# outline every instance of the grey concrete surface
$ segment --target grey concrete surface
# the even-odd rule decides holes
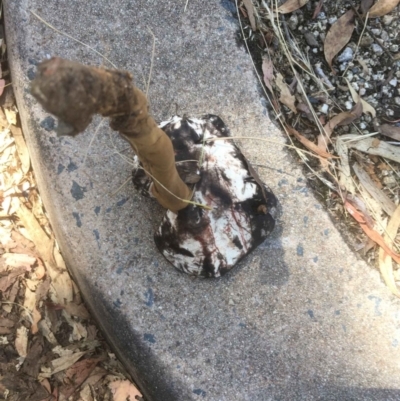
[[[259,167],[260,174],[279,197],[283,212],[274,235],[227,276],[216,280],[195,280],[174,270],[157,252],[152,236],[163,212],[156,204],[140,197],[129,184],[117,191],[129,176],[131,167],[125,159],[133,156],[124,143],[103,124],[89,149],[89,143],[100,120],[95,121],[85,134],[73,139],[55,137],[53,119],[43,111],[29,93],[29,84],[35,73],[35,63],[54,55],[97,65],[108,64],[95,53],[45,26],[29,12],[33,10],[59,29],[79,39],[105,55],[119,67],[133,72],[139,86],[143,87],[149,71],[152,50],[150,28],[156,37],[153,75],[149,92],[154,115],[160,120],[174,113],[193,115],[212,113],[220,115],[236,136],[257,136],[283,142],[284,138],[268,119],[249,57],[238,41],[238,26],[233,14],[233,2],[189,0],[187,12],[183,12],[186,1],[150,0],[69,0],[5,0],[6,32],[14,86],[24,130],[41,192],[64,256],[97,320],[149,401],[180,400],[247,401],[286,400],[400,400],[400,302],[389,294],[377,272],[352,253],[321,206],[311,193],[299,168],[280,144],[242,140],[241,145],[249,159],[266,167]]]

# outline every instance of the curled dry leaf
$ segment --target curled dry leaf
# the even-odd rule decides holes
[[[288,0],[278,8],[278,12],[284,14],[292,12],[300,8],[309,2],[309,0]]]
[[[353,10],[349,10],[332,25],[327,34],[324,44],[324,52],[325,58],[329,66],[332,68],[332,63],[333,59],[344,47],[349,41],[352,35],[355,25],[354,20],[355,14]]]
[[[378,2],[376,3],[370,8],[369,13],[369,18],[374,18],[383,16],[389,13],[390,12],[399,4],[400,0],[378,0]]]
[[[263,60],[262,64],[263,78],[265,84],[270,91],[272,94],[273,92],[271,82],[272,82],[274,78],[273,73],[273,64],[269,57],[264,57]]]
[[[332,158],[334,156],[330,154],[330,153],[320,149],[318,146],[306,138],[293,128],[287,125],[286,126],[287,131],[290,135],[294,135],[299,141],[300,142],[309,149],[314,152],[318,155],[322,157],[328,158]]]
[[[393,274],[393,269],[392,260],[382,247],[379,250],[379,267],[383,278],[386,284],[392,293],[398,297],[400,297],[400,292],[395,282]],[[400,225],[400,206],[398,206],[394,212],[386,228],[384,236],[384,240],[386,245],[392,249],[393,240],[396,236]]]
[[[243,3],[247,11],[251,27],[253,31],[256,31],[256,23],[254,13],[254,7],[252,1],[253,0],[243,0]]]
[[[376,115],[376,111],[371,105],[361,98],[347,79],[346,78],[346,82],[348,86],[350,92],[352,96],[354,102],[357,103],[361,101],[362,105],[362,112],[365,114],[369,113],[373,117],[377,116]]]
[[[280,91],[280,96],[279,101],[283,104],[290,108],[294,113],[297,113],[297,110],[295,106],[295,98],[291,93],[289,88],[287,84],[284,82],[283,77],[279,72],[277,76],[275,83]]]

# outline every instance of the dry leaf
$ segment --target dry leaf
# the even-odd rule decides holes
[[[297,110],[295,106],[295,98],[291,93],[289,88],[287,84],[284,82],[283,77],[279,72],[278,74],[275,82],[280,91],[280,96],[279,101],[288,107],[295,113],[297,114]]]
[[[256,23],[254,13],[254,9],[253,5],[252,0],[243,0],[243,3],[247,11],[251,27],[253,31],[256,31]]]
[[[5,87],[5,81],[4,79],[0,79],[0,96],[2,95]]]
[[[136,396],[141,397],[141,393],[137,389],[130,381],[126,380],[117,380],[112,382],[108,385],[113,395],[113,401],[124,401],[128,400],[132,401],[136,400]]]
[[[273,64],[269,57],[264,57],[263,60],[262,64],[263,78],[265,84],[270,91],[272,94],[273,92],[271,82],[272,82],[274,78],[273,73]]]
[[[332,68],[332,61],[335,56],[342,50],[349,41],[352,35],[355,26],[354,19],[355,14],[353,10],[349,10],[332,25],[327,34],[325,39],[324,46],[324,50],[325,58],[329,66]]]
[[[377,116],[376,115],[376,111],[371,105],[361,98],[352,86],[349,81],[345,78],[347,84],[352,97],[354,102],[357,103],[361,101],[362,105],[362,112],[365,114],[369,113],[373,117]]]
[[[379,250],[379,265],[382,276],[386,284],[393,294],[400,298],[400,292],[395,282],[393,275],[393,269],[392,260],[382,247]],[[392,248],[393,240],[396,236],[400,225],[400,206],[398,206],[394,212],[386,228],[384,236],[384,240],[387,246]]]
[[[63,356],[59,358],[54,359],[50,364],[51,366],[51,375],[67,369],[73,365],[76,362],[84,355],[86,354],[86,350],[82,352],[77,352],[70,355]]]
[[[369,238],[370,238],[380,246],[398,263],[400,263],[400,255],[392,251],[385,243],[382,236],[374,230],[368,227],[365,220],[364,216],[352,205],[346,200],[344,203],[345,208],[360,225],[360,226]]]
[[[313,14],[312,19],[318,18],[317,17],[319,14],[321,12],[324,0],[319,0],[319,1],[316,6]]]
[[[361,2],[360,9],[363,15],[365,16],[370,9],[374,1],[375,0],[362,0]]]
[[[20,357],[25,358],[27,355],[28,335],[28,329],[24,326],[20,326],[16,331],[15,348],[17,352]]]
[[[30,158],[28,150],[23,136],[22,131],[19,127],[12,125],[11,128],[11,132],[14,138],[19,158],[20,158],[22,171],[25,174],[29,171],[30,167]]]
[[[335,145],[335,150],[339,157],[340,168],[339,169],[339,181],[341,185],[345,188],[348,193],[355,194],[355,188],[353,180],[351,176],[350,164],[349,163],[348,148],[341,138],[337,137]]]
[[[396,206],[386,194],[380,189],[377,186],[366,172],[356,162],[353,166],[353,169],[357,176],[361,184],[375,200],[386,213],[390,216],[395,212]]]
[[[38,332],[38,323],[41,319],[42,317],[39,311],[36,306],[36,294],[35,292],[30,290],[30,289],[27,284],[25,291],[24,307],[30,311],[31,313],[32,324],[31,329],[32,334],[34,334]]]
[[[284,14],[292,12],[300,8],[309,2],[309,0],[288,0],[278,8],[278,12]]]
[[[371,7],[370,10],[369,14],[369,18],[381,17],[390,12],[399,4],[400,0],[378,0],[378,2]]]
[[[332,158],[334,156],[333,155],[325,151],[318,148],[318,146],[306,138],[297,131],[291,127],[287,125],[286,124],[286,128],[290,135],[294,135],[299,141],[300,142],[309,149],[316,153],[318,155],[322,157],[328,158]]]
[[[5,113],[8,124],[15,125],[17,125],[17,112],[11,108],[4,108],[4,113]]]
[[[388,124],[383,124],[379,126],[379,132],[383,135],[391,138],[397,141],[400,141],[400,127],[392,126]]]
[[[30,270],[31,266],[36,262],[36,258],[32,256],[24,254],[14,253],[5,253],[0,257],[0,261],[6,265],[12,267],[18,267],[22,266],[26,267],[27,270]]]
[[[390,160],[400,163],[400,148],[396,146],[387,143],[371,137],[363,138],[357,135],[350,135],[350,134],[343,137],[343,138],[352,140],[346,142],[347,146],[351,148],[356,149],[364,153],[384,157]]]

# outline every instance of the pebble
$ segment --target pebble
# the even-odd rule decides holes
[[[298,18],[296,14],[293,14],[288,21],[288,25],[291,30],[296,30],[297,27],[299,22]]]
[[[362,96],[364,96],[366,93],[366,89],[365,88],[361,88],[359,91],[359,95]]]
[[[399,50],[399,45],[395,44],[391,45],[390,44],[389,50],[392,52],[397,53]]]
[[[329,108],[330,107],[326,104],[323,104],[320,108],[320,112],[324,114],[328,114]]]
[[[373,52],[374,52],[374,53],[379,55],[383,53],[383,51],[382,47],[375,43],[373,43],[371,47]]]
[[[351,110],[352,108],[352,102],[348,101],[345,102],[345,107],[347,110]]]
[[[385,15],[382,19],[383,24],[386,26],[390,25],[392,22],[394,18],[394,16],[390,15]]]
[[[364,36],[361,40],[360,42],[360,46],[369,46],[373,44],[374,42],[373,38],[369,36]]]
[[[328,23],[332,25],[337,21],[337,17],[332,17],[328,19]]]
[[[362,121],[359,125],[360,129],[364,130],[365,129],[367,128],[367,125],[363,122]]]
[[[400,105],[400,97],[395,97],[394,100],[397,105]]]
[[[396,87],[397,85],[397,79],[395,78],[391,80],[390,79],[389,83],[391,86]]]
[[[306,41],[309,46],[314,47],[318,47],[319,45],[319,44],[316,38],[313,33],[309,32],[304,32],[303,34]]]
[[[338,56],[337,60],[341,63],[346,62],[352,60],[353,56],[353,51],[350,47],[346,47],[342,53]]]
[[[387,32],[386,31],[382,31],[381,35],[380,36],[383,41],[385,41],[389,40],[389,36]]]

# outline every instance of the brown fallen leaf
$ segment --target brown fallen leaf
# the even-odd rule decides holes
[[[51,366],[51,375],[62,371],[67,369],[73,365],[76,362],[84,355],[86,354],[86,351],[81,351],[83,352],[78,352],[68,355],[63,356],[59,358],[54,359],[50,364]]]
[[[252,1],[253,0],[243,0],[243,3],[247,11],[251,27],[253,31],[256,31],[256,23],[254,13],[254,7]]]
[[[324,52],[325,58],[328,64],[332,68],[332,63],[333,59],[345,46],[349,41],[351,37],[355,27],[354,16],[355,18],[355,13],[353,10],[349,10],[336,21],[331,27],[327,33],[324,44]]]
[[[295,97],[291,94],[290,90],[285,81],[284,83],[283,77],[279,72],[275,81],[276,85],[280,91],[280,96],[279,101],[283,104],[290,108],[293,112],[297,114],[297,110],[295,106],[295,101],[296,101]]]
[[[388,124],[383,124],[379,126],[379,132],[383,135],[391,138],[397,141],[400,141],[400,127],[393,126]]]
[[[138,390],[130,381],[126,380],[117,380],[112,382],[108,385],[113,395],[113,401],[124,401],[128,400],[132,401],[136,400],[136,396],[141,397],[142,395]]]
[[[18,267],[23,266],[30,270],[30,269],[35,262],[36,262],[36,258],[32,256],[24,254],[16,253],[3,253],[5,254],[1,255],[0,260],[8,266],[13,267]]]
[[[79,361],[74,364],[66,370],[65,375],[64,382],[68,383],[60,387],[60,392],[67,400],[89,376],[96,366],[103,358],[92,358]]]
[[[373,5],[370,9],[369,16],[369,18],[374,18],[384,16],[384,15],[389,13],[390,12],[399,4],[400,0],[378,0],[378,2]]]
[[[312,19],[318,18],[317,17],[319,14],[321,12],[324,1],[325,0],[319,0],[319,1],[316,6],[313,14]]]
[[[278,12],[284,14],[292,12],[300,8],[309,2],[309,0],[288,0],[278,8]]]
[[[360,9],[362,13],[363,16],[365,16],[370,9],[374,1],[375,0],[362,0],[361,2]]]
[[[28,329],[24,326],[20,326],[16,331],[15,348],[17,352],[20,357],[24,358],[27,356],[28,338]]]
[[[30,290],[29,286],[27,284],[26,287],[25,292],[24,307],[27,309],[31,312],[32,323],[31,330],[32,334],[36,334],[38,331],[38,323],[42,318],[41,314],[37,308],[36,296],[36,292]]]
[[[27,268],[23,266],[20,266],[15,268],[6,276],[4,276],[0,278],[0,292],[4,292],[13,285],[17,282],[18,275],[19,276],[24,274],[27,270]]]
[[[11,132],[14,138],[17,150],[18,155],[20,159],[21,163],[22,172],[25,174],[29,171],[30,167],[30,158],[28,150],[22,132],[21,128],[11,125]]]
[[[380,246],[398,263],[400,263],[400,255],[391,250],[386,244],[381,235],[376,231],[370,228],[366,223],[364,216],[352,205],[346,200],[344,203],[344,206],[351,216],[359,223],[365,234]]]
[[[387,143],[376,138],[371,137],[363,138],[357,135],[352,135],[350,134],[345,136],[346,140],[350,139],[351,141],[346,142],[348,147],[351,148],[356,149],[364,153],[372,155],[380,156],[396,162],[400,163],[400,148],[396,146]]]
[[[287,131],[290,135],[294,135],[299,141],[300,142],[309,149],[311,150],[321,157],[330,158],[334,157],[333,155],[328,152],[325,151],[320,149],[317,145],[306,138],[293,128],[287,125],[286,126]]]
[[[269,57],[263,57],[262,67],[263,75],[263,79],[265,84],[270,91],[272,94],[273,92],[271,83],[274,79],[273,70],[273,64]]]
[[[393,274],[393,267],[392,260],[382,247],[379,250],[379,267],[383,278],[386,284],[392,293],[398,297],[400,297],[400,292],[395,282]],[[393,240],[396,236],[400,225],[400,206],[398,206],[389,221],[385,231],[384,238],[385,244],[392,249],[393,244]]]

